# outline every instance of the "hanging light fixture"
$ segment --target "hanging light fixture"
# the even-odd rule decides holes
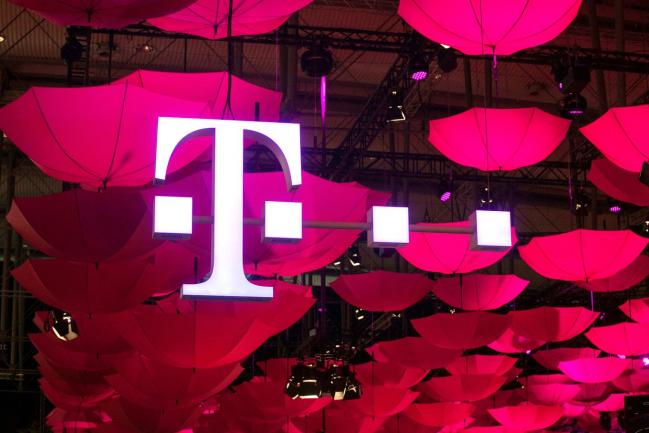
[[[443,177],[440,181],[437,192],[437,196],[441,202],[446,202],[451,198],[452,194],[452,188],[451,183],[447,177]]]
[[[77,338],[79,334],[77,326],[70,313],[59,311],[50,311],[49,326],[57,338],[64,341],[71,341]]]
[[[331,71],[333,67],[333,57],[330,51],[321,46],[313,46],[305,51],[302,55],[300,61],[301,68],[305,73],[307,75],[311,77],[318,77],[327,76]]]
[[[408,64],[408,74],[412,80],[417,81],[422,81],[428,78],[429,72],[429,61],[428,56],[421,52],[415,52],[410,58]]]
[[[391,89],[388,95],[388,108],[386,121],[389,123],[394,122],[398,122],[406,120],[406,116],[403,110],[403,99],[400,91],[396,89]]]
[[[607,205],[609,212],[613,214],[617,214],[621,213],[623,209],[622,207],[622,203],[618,201],[611,198],[610,197],[607,201]]]
[[[450,48],[442,49],[437,52],[437,63],[440,69],[445,73],[449,73],[453,71],[457,68],[457,56],[454,50]]]

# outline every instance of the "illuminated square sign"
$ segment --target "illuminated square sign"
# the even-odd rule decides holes
[[[263,239],[273,241],[299,241],[302,237],[302,203],[296,202],[288,202],[266,201],[264,205],[264,220]]]
[[[154,201],[154,234],[155,238],[170,239],[187,238],[191,236],[192,232],[192,221],[193,217],[192,206],[192,197],[155,196]]]
[[[473,229],[471,249],[481,249],[506,250],[512,246],[511,225],[511,216],[509,211],[499,211],[477,210],[471,217],[471,224]]]
[[[368,233],[368,245],[371,247],[396,247],[404,245],[409,242],[409,215],[408,208],[401,207],[373,206],[368,212],[368,222],[370,226]]]

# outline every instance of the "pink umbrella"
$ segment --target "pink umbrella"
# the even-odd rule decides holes
[[[577,396],[575,396],[574,401],[583,404],[591,404],[596,403],[602,401],[610,395],[612,388],[610,384],[606,382],[601,383],[584,383],[580,384],[581,389]]]
[[[610,354],[630,356],[645,355],[649,352],[649,324],[642,324],[626,322],[608,326],[594,327],[589,330],[585,335],[595,346]]]
[[[451,349],[469,349],[486,345],[494,341],[503,334],[510,324],[510,316],[483,312],[470,312],[453,314],[439,313],[423,318],[411,320],[412,325],[419,334],[433,344],[440,347]]]
[[[634,106],[610,108],[606,113],[590,124],[579,129],[603,154],[606,158],[621,168],[631,172],[640,173],[643,163],[649,161],[649,141],[645,129],[645,121],[649,112],[649,105],[638,105]]]
[[[603,157],[592,162],[587,176],[588,180],[607,195],[621,201],[631,203],[640,206],[649,206],[649,187],[640,181],[637,173],[631,172],[623,169]]]
[[[383,386],[374,386],[370,384],[363,384],[363,393],[360,399],[346,402],[346,406],[353,411],[367,416],[376,417],[386,417],[394,415],[403,411],[413,403],[415,399],[419,396],[419,392],[413,392],[407,389],[394,388]]]
[[[442,377],[434,377],[420,384],[418,389],[430,397],[434,400],[443,402],[464,401],[472,402],[484,399],[494,394],[506,381],[505,376],[499,376],[491,374],[462,374]]]
[[[536,108],[495,109],[491,108],[472,108],[462,113],[448,117],[429,121],[429,142],[441,153],[458,164],[487,171],[512,170],[535,164],[547,158],[565,138],[570,124],[569,120],[549,114]]]
[[[649,391],[649,370],[638,369],[636,370],[630,370],[624,373],[614,380],[612,383],[615,387],[623,391],[630,392],[645,392]]]
[[[508,251],[488,251],[471,249],[471,235],[466,234],[433,233],[411,232],[409,244],[397,249],[398,253],[415,267],[431,272],[438,272],[447,274],[466,273],[492,265],[506,255]],[[418,223],[422,226],[434,226],[446,228],[468,228],[471,224],[467,221],[450,223]],[[515,231],[512,227],[512,245],[517,242]]]
[[[143,221],[147,215],[145,206],[137,193],[108,191],[97,193],[76,189],[71,191],[46,196],[14,199],[6,219],[16,231],[28,244],[46,254],[61,259],[91,263],[126,260],[145,256],[161,243],[152,239],[151,231],[143,230]]]
[[[73,393],[68,390],[58,388],[50,383],[48,379],[42,378],[38,381],[45,397],[55,406],[67,410],[72,410],[95,409],[104,401],[110,398],[114,391],[109,388],[103,393],[95,394]]]
[[[589,384],[596,383],[608,382],[613,380],[620,376],[629,366],[629,360],[615,357],[608,357],[604,358],[585,358],[567,361],[563,361],[559,363],[559,368],[562,372],[575,381]]]
[[[570,401],[580,392],[580,386],[576,384],[565,384],[561,383],[545,384],[540,384],[528,383],[525,391],[530,402],[536,404],[552,406],[558,406]]]
[[[646,279],[649,275],[649,256],[645,255],[640,255],[629,265],[611,277],[586,281],[576,281],[575,284],[580,287],[595,292],[601,292],[606,293],[610,292],[623,291],[640,283]]]
[[[136,402],[132,402],[122,398],[113,398],[103,404],[102,406],[111,418],[113,424],[125,432],[158,433],[175,433],[184,428],[192,425],[201,414],[202,410],[200,406],[172,408],[160,408],[154,409],[143,406]]]
[[[581,0],[525,0],[508,1],[488,0],[462,0],[449,3],[443,0],[400,0],[398,14],[417,31],[433,41],[450,46],[468,55],[483,55],[488,54],[509,55],[521,50],[543,44],[555,38],[570,24],[579,11]]]
[[[386,418],[365,416],[353,410],[346,405],[347,401],[340,403],[335,403],[326,408],[324,415],[324,419],[326,427],[326,431],[330,433],[374,433],[379,431]],[[293,420],[293,425],[291,430],[281,430],[285,433],[317,433],[322,431],[322,426],[323,414],[318,412],[302,418],[297,418]],[[267,430],[261,430],[256,433],[261,433]],[[286,421],[281,423],[285,425]]]
[[[432,289],[433,293],[444,302],[456,308],[467,310],[491,310],[496,309],[511,301],[523,291],[529,282],[514,275],[478,274],[446,278],[436,280]]]
[[[365,350],[378,362],[390,362],[399,364],[408,367],[424,369],[429,370],[443,368],[461,356],[461,351],[457,349],[445,349],[435,346],[423,338],[413,337],[405,337],[400,339],[376,343]]]
[[[510,325],[500,337],[488,345],[488,347],[498,352],[511,354],[527,352],[537,348],[547,343],[547,341],[530,338],[517,334],[513,331]]]
[[[638,298],[636,299],[631,299],[624,303],[618,307],[625,315],[636,322],[642,323],[649,324],[649,298]]]
[[[419,424],[432,427],[442,427],[448,425],[453,424],[467,420],[475,410],[475,405],[467,403],[416,403],[407,408],[403,414]]]
[[[96,28],[119,28],[151,18],[170,14],[191,4],[193,0],[63,0],[59,1],[39,0],[10,0],[16,5],[30,9],[54,23],[64,26],[90,26]]]
[[[568,340],[580,334],[594,322],[599,316],[599,312],[588,310],[582,307],[550,307],[544,306],[526,310],[513,311],[509,313],[512,317],[512,329],[516,334],[539,340],[558,342]]]
[[[163,30],[189,34],[211,39],[221,39],[228,35],[229,0],[199,0],[183,9],[166,16],[148,20],[151,24]],[[262,34],[272,31],[284,23],[293,13],[310,4],[313,0],[233,0],[231,26],[231,32],[232,36]]]
[[[544,367],[551,370],[559,370],[559,362],[585,358],[597,358],[602,351],[590,348],[558,348],[556,349],[550,349],[537,351],[532,356],[536,361]]]
[[[347,302],[353,305],[369,311],[397,311],[405,309],[422,299],[433,287],[433,282],[420,274],[408,274],[383,271],[382,270],[367,273],[343,275],[331,283],[332,289]]]
[[[108,354],[78,352],[69,349],[59,341],[52,339],[50,335],[39,333],[33,333],[28,335],[30,341],[39,352],[50,362],[58,366],[67,366],[75,369],[91,371],[100,371],[104,372],[112,369],[112,357]]]
[[[448,372],[454,375],[466,374],[471,375],[494,375],[499,376],[504,375],[510,371],[514,366],[517,360],[516,358],[500,355],[478,355],[467,355],[457,359],[445,367]]]
[[[525,431],[537,430],[552,426],[563,416],[563,408],[560,406],[551,406],[537,405],[529,403],[524,403],[517,406],[509,406],[493,409],[488,409],[489,414],[498,422],[502,425],[509,428],[521,429]]]
[[[47,415],[46,420],[47,426],[55,432],[78,431],[91,430],[97,428],[98,426],[106,421],[106,417],[100,412],[92,410],[76,410],[70,411],[58,408],[55,408]]]
[[[20,149],[40,168],[47,174],[60,180],[79,183],[95,188],[110,186],[138,186],[151,182],[154,176],[155,148],[158,117],[209,117],[210,113],[205,104],[171,97],[146,90],[140,87],[124,83],[119,85],[73,88],[55,88],[33,87],[17,99],[0,109],[0,127]],[[199,146],[189,140],[175,152],[169,167],[169,173],[179,169],[194,159],[204,151],[210,141],[201,141]]]
[[[592,410],[593,409],[599,412],[615,412],[620,411],[624,409],[624,400],[625,394],[621,393],[612,393],[603,401],[592,406]]]
[[[384,362],[368,362],[366,363],[354,365],[354,369],[358,381],[362,384],[371,384],[379,386],[402,388],[409,388],[420,382],[428,374],[429,370],[425,369],[404,366],[396,363]]]
[[[559,384],[571,384],[575,382],[572,379],[563,374],[538,374],[534,375],[529,375],[522,379],[526,385],[536,385]]]
[[[522,259],[539,274],[548,278],[570,281],[587,281],[609,277],[619,272],[631,264],[645,248],[649,240],[639,236],[629,230],[609,231],[603,231],[578,229],[570,232],[533,238],[528,245],[518,247]]]
[[[381,429],[382,433],[439,433],[440,429],[437,427],[425,426],[413,420],[410,417],[398,415],[391,417],[386,420]]]

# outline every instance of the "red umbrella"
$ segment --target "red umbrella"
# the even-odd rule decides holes
[[[471,402],[481,400],[494,394],[506,381],[506,377],[489,374],[462,374],[443,377],[434,377],[420,384],[418,389],[436,401],[446,402],[461,401],[466,401]]]
[[[649,391],[649,370],[640,369],[636,370],[629,370],[621,375],[612,382],[613,385],[623,391],[630,392],[645,392]]]
[[[635,173],[639,173],[644,162],[649,161],[649,141],[645,129],[645,122],[649,112],[649,105],[638,105],[634,106],[610,108],[606,113],[590,124],[579,129],[603,154],[606,158],[621,168]]]
[[[347,302],[353,305],[369,311],[397,311],[405,309],[422,299],[433,287],[433,282],[420,274],[407,274],[380,270],[367,273],[342,275],[330,284],[336,293]]]
[[[113,425],[127,432],[156,433],[175,433],[184,428],[192,425],[197,418],[201,415],[202,409],[200,406],[158,409],[147,408],[135,402],[129,401],[123,398],[113,398],[102,405],[112,420]]]
[[[314,413],[306,417],[293,419],[292,428],[290,431],[282,430],[286,433],[317,433],[322,431],[322,427],[323,415],[327,433],[374,433],[379,431],[386,418],[365,416],[358,413],[347,406],[346,402],[335,402],[325,409],[325,413]],[[262,433],[267,430],[261,430],[255,433]],[[281,423],[285,425],[285,421]]]
[[[404,366],[396,363],[386,362],[368,362],[366,363],[354,365],[354,369],[358,381],[362,384],[369,384],[388,387],[402,388],[405,389],[413,386],[420,382],[428,374],[429,370],[425,369]]]
[[[163,17],[148,20],[151,24],[163,30],[189,34],[211,39],[221,39],[228,35],[229,0],[199,0],[181,10]],[[231,31],[232,36],[262,34],[272,31],[284,23],[293,13],[310,4],[313,0],[233,0],[232,8]]]
[[[30,245],[48,255],[61,259],[91,263],[125,260],[141,257],[152,251],[160,242],[152,240],[150,231],[144,232],[141,224],[147,213],[143,202],[137,193],[108,191],[100,193],[76,190],[46,196],[14,199],[12,206],[7,216],[7,220],[21,237]]]
[[[569,120],[549,114],[537,108],[515,108],[511,109],[481,108],[472,108],[462,113],[444,118],[429,121],[429,142],[441,153],[458,164],[487,171],[512,170],[535,164],[547,158],[565,138],[570,124]]]
[[[596,403],[602,401],[610,395],[612,388],[609,383],[603,382],[605,383],[584,383],[580,384],[580,393],[573,399],[577,402],[579,402],[582,404],[591,404]]]
[[[432,291],[440,299],[451,306],[465,310],[491,310],[496,309],[511,301],[523,291],[529,282],[514,275],[476,274],[446,278],[435,281]]]
[[[502,425],[509,428],[521,429],[525,431],[537,430],[551,426],[557,422],[563,415],[563,408],[560,406],[547,406],[524,403],[517,406],[508,406],[492,409],[488,409],[489,414],[498,422]]]
[[[509,55],[521,50],[543,44],[555,38],[571,23],[579,11],[581,0],[520,0],[503,2],[495,0],[465,0],[449,2],[442,0],[400,0],[398,14],[417,31],[433,41],[450,46],[469,55],[483,55],[488,54]]]
[[[413,265],[421,269],[431,272],[438,272],[447,274],[466,273],[492,265],[506,255],[509,250],[501,251],[471,250],[471,235],[465,234],[411,232],[409,244],[397,249],[400,255]],[[434,226],[442,228],[468,228],[471,224],[467,221],[450,223],[418,223],[422,226]],[[512,227],[512,246],[517,242],[515,231]]]
[[[114,392],[112,389],[108,389],[103,393],[92,394],[71,392],[66,389],[61,389],[51,384],[48,379],[42,378],[39,380],[40,388],[47,399],[55,406],[67,410],[76,411],[74,410],[94,409],[98,407],[102,402],[111,397]]]
[[[383,425],[381,431],[383,433],[439,433],[441,430],[437,427],[425,426],[413,420],[409,417],[398,414],[387,419]]]
[[[411,320],[412,325],[419,334],[433,344],[440,347],[452,349],[469,349],[486,345],[494,341],[503,334],[510,324],[510,316],[483,312],[470,312],[453,314],[439,313],[423,318]]]
[[[548,278],[570,281],[587,281],[611,277],[631,264],[645,248],[649,239],[641,237],[629,230],[605,231],[579,229],[570,232],[533,238],[529,244],[518,248],[522,259],[539,274]]]
[[[649,298],[639,298],[635,299],[631,299],[624,303],[618,307],[625,315],[636,322],[649,324]]]
[[[592,406],[592,410],[593,409],[599,412],[616,412],[621,411],[625,409],[624,400],[625,394],[621,393],[612,393],[603,401]]]
[[[553,406],[553,405],[557,406],[570,401],[580,392],[580,386],[576,384],[566,384],[562,383],[542,384],[528,383],[525,391],[530,402],[536,404]]]
[[[413,404],[404,411],[404,415],[410,418],[414,421],[423,425],[433,427],[442,427],[464,421],[468,419],[474,411],[476,407],[472,404],[468,403],[419,403]]]
[[[578,281],[574,283],[580,287],[595,292],[610,292],[623,291],[640,283],[646,279],[649,275],[649,256],[645,255],[640,255],[628,266],[611,277],[586,281]]]
[[[131,24],[135,24],[146,19],[166,15],[174,12],[191,4],[193,0],[64,0],[60,1],[38,0],[11,0],[11,2],[21,7],[30,9],[49,20],[62,26],[90,26],[96,28],[120,28]]]
[[[499,376],[504,375],[510,371],[514,366],[517,360],[516,358],[500,355],[478,355],[467,355],[457,359],[445,367],[448,372],[455,375],[465,374],[472,375],[494,375]]]
[[[488,347],[498,352],[511,354],[527,352],[546,344],[546,341],[527,337],[517,334],[512,330],[510,325],[500,337],[488,345]]]
[[[150,408],[170,408],[195,405],[223,390],[235,380],[244,369],[238,364],[231,364],[220,367],[207,369],[199,369],[180,368],[167,365],[134,352],[131,356],[117,358],[113,363],[116,373],[108,375],[106,379],[121,396]]]
[[[152,182],[154,175],[155,149],[158,117],[205,117],[211,115],[204,104],[166,96],[125,83],[118,85],[72,88],[53,88],[33,87],[17,99],[0,109],[0,127],[20,149],[40,168],[48,175],[64,181],[80,183],[93,188],[109,186],[137,186]],[[205,150],[208,141],[200,141],[201,146],[188,142],[176,149],[168,171],[173,172],[193,160]]]
[[[580,334],[594,322],[599,316],[599,312],[588,310],[582,307],[552,307],[544,306],[526,310],[513,311],[509,313],[512,317],[512,330],[517,334],[533,339],[558,342],[568,340]]]
[[[55,432],[60,432],[62,433],[89,430],[93,430],[106,421],[106,416],[100,412],[92,410],[76,410],[70,411],[58,408],[54,408],[46,417],[46,425]]]
[[[131,311],[120,313],[117,325],[131,345],[145,355],[173,366],[187,368],[210,368],[237,362],[246,357],[269,337],[287,328],[303,315],[313,304],[310,287],[300,286],[278,281],[271,282],[274,288],[274,298],[268,302],[246,302],[228,301],[194,302],[173,297],[159,302],[155,305],[143,305]]]
[[[604,158],[591,161],[591,167],[586,178],[607,195],[621,201],[631,203],[640,206],[649,206],[649,187],[640,181],[637,174],[623,169]]]
[[[572,379],[562,374],[538,374],[527,376],[523,379],[527,385],[537,385],[560,384],[570,384],[574,383]]]
[[[419,396],[419,392],[413,392],[407,389],[403,389],[383,386],[376,386],[369,384],[363,384],[363,393],[360,399],[346,402],[346,405],[353,411],[367,416],[376,417],[386,417],[394,415],[403,411],[413,403],[415,399]]]
[[[590,348],[558,348],[556,349],[550,349],[537,351],[532,356],[536,361],[544,367],[551,370],[559,370],[559,362],[573,360],[583,358],[597,358],[602,351]]]
[[[38,351],[49,361],[58,366],[66,366],[80,370],[95,371],[108,371],[112,366],[112,358],[107,354],[97,354],[80,352],[76,352],[69,349],[59,341],[52,339],[50,335],[39,333],[28,334],[28,336],[31,342]]]
[[[595,346],[610,354],[630,356],[645,355],[649,352],[649,324],[642,324],[626,322],[608,326],[594,327],[589,330],[585,335]]]
[[[604,358],[585,358],[568,361],[563,361],[559,363],[559,368],[562,372],[575,381],[589,384],[592,383],[599,383],[612,381],[621,375],[629,366],[629,360],[615,357],[608,357]]]
[[[373,356],[376,361],[381,362],[390,362],[399,364],[404,366],[429,370],[443,368],[459,357],[461,355],[461,351],[457,349],[445,349],[433,345],[423,338],[413,337],[406,337],[396,340],[379,342],[367,348],[366,351]]]

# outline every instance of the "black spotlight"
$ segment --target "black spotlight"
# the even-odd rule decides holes
[[[71,341],[77,338],[79,334],[77,326],[70,313],[59,311],[52,311],[50,314],[50,324],[52,332],[54,333],[56,337],[64,341]]]
[[[353,267],[357,267],[361,265],[361,261],[360,252],[359,248],[356,246],[352,246],[348,251],[348,258],[350,263]]]
[[[62,59],[66,64],[70,64],[78,61],[81,59],[83,52],[83,46],[79,42],[74,34],[74,33],[69,32],[66,41],[60,50],[60,54]]]
[[[403,99],[401,93],[396,89],[392,89],[388,95],[388,105],[387,116],[386,121],[389,123],[393,122],[397,122],[406,120],[405,114],[403,110]]]
[[[437,196],[441,202],[447,202],[452,196],[452,189],[451,184],[447,178],[443,177],[440,181],[437,192]]]
[[[457,56],[454,50],[450,48],[441,48],[437,53],[437,62],[440,69],[445,73],[449,73],[453,71],[457,68]]]
[[[285,392],[290,398],[294,399],[298,398],[303,399],[311,399],[320,398],[322,394],[322,388],[320,380],[318,376],[318,370],[312,365],[305,365],[304,363],[300,363],[292,367],[291,372],[291,376],[287,382],[285,388]]]
[[[428,57],[424,54],[420,52],[416,52],[416,53],[412,55],[408,63],[408,74],[411,79],[415,81],[422,81],[428,78],[429,72],[429,61]]]
[[[590,68],[586,61],[581,59],[574,59],[564,58],[552,64],[552,71],[556,83],[561,93],[566,94],[578,94],[590,83]]]
[[[559,106],[562,116],[569,118],[573,118],[581,116],[586,112],[587,108],[587,102],[585,98],[578,93],[571,93],[566,96],[559,102]]]
[[[320,46],[314,46],[305,51],[302,55],[300,62],[302,70],[310,77],[318,77],[327,76],[331,71],[333,67],[333,58],[330,51]]]

